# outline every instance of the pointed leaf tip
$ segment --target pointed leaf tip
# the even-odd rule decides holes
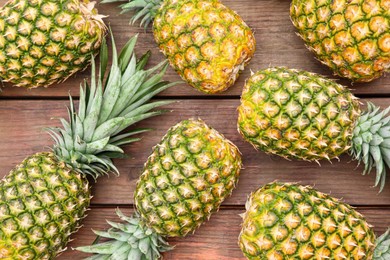
[[[138,35],[133,36],[118,55],[113,34],[110,27],[110,33],[112,41],[112,63],[111,68],[107,68],[108,60],[108,48],[106,42],[102,44],[100,52],[100,66],[96,66],[94,57],[90,56],[92,65],[90,84],[85,80],[81,85],[78,115],[76,113],[71,94],[69,97],[70,105],[68,111],[69,120],[61,119],[62,128],[49,128],[48,132],[54,140],[53,152],[60,158],[72,166],[75,170],[87,175],[91,175],[95,180],[100,176],[106,174],[110,171],[120,174],[112,161],[112,158],[121,158],[125,156],[120,146],[140,140],[139,138],[132,138],[131,135],[149,130],[140,129],[122,133],[126,128],[146,118],[159,115],[163,112],[153,109],[168,103],[163,101],[147,104],[149,100],[160,91],[172,85],[161,80],[165,70],[161,64],[157,65],[155,71],[143,69],[151,55],[148,51],[138,62],[134,53]],[[144,85],[151,78],[156,79],[155,85]],[[163,72],[155,73],[160,67]],[[130,117],[122,117],[121,112]]]
[[[92,245],[75,248],[76,250],[91,253],[95,253],[94,257],[98,258],[100,256],[106,259],[158,259],[161,257],[161,253],[172,249],[163,237],[155,233],[144,225],[139,219],[137,213],[136,213],[134,217],[127,217],[117,207],[116,212],[118,216],[125,223],[117,223],[110,221],[109,224],[113,227],[105,231],[97,231],[96,233],[112,239],[105,242]]]
[[[387,169],[390,165],[390,150],[386,147],[389,146],[386,136],[390,135],[388,129],[390,129],[390,118],[387,117],[388,109],[382,110],[377,106],[370,102],[367,102],[367,110],[360,116],[353,132],[352,144],[351,151],[350,151],[354,158],[365,165],[363,175],[370,172],[376,167],[376,171],[375,186],[379,186],[380,193],[384,188],[386,179]]]

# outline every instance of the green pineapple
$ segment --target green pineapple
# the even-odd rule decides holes
[[[218,210],[221,203],[229,196],[236,185],[241,167],[241,159],[239,151],[234,145],[215,130],[209,127],[202,120],[190,119],[185,120],[170,128],[159,144],[154,147],[152,153],[145,164],[143,172],[138,181],[134,195],[137,212],[133,218],[128,218],[117,212],[119,217],[126,222],[122,224],[108,222],[113,227],[106,232],[94,231],[99,236],[113,239],[110,241],[90,246],[76,248],[81,251],[98,254],[89,259],[158,259],[161,252],[171,249],[163,237],[183,237],[193,232],[203,223],[208,220],[212,213]]]
[[[390,119],[387,115],[390,108],[380,111],[379,107],[368,102],[366,112],[361,112],[357,98],[345,87],[321,76],[308,72],[284,68],[270,68],[253,74],[246,83],[243,91],[239,108],[238,128],[243,137],[257,149],[289,159],[297,159],[311,161],[317,161],[323,159],[331,160],[348,151],[360,162],[364,162],[365,168],[364,173],[370,172],[375,166],[377,176],[375,185],[380,184],[381,191],[385,185],[386,167],[390,167]]]
[[[348,205],[326,194],[320,192],[310,187],[294,184],[274,182],[266,185],[251,194],[246,204],[246,212],[242,215],[243,219],[242,229],[239,238],[239,245],[245,256],[249,259],[273,260],[296,259],[308,259],[325,260],[329,259],[340,260],[350,259],[363,260],[383,260],[390,259],[390,230],[377,240],[371,227],[361,214]]]
[[[106,27],[102,20],[103,16],[98,14],[94,7],[95,3],[88,0],[9,0],[0,10],[0,72],[3,82],[9,82],[18,87],[32,88],[49,85],[63,81],[78,71],[85,69],[89,63],[91,54],[97,54],[106,32]]]
[[[137,62],[133,49],[138,37],[133,37],[126,45],[118,57],[113,40],[113,56],[111,69],[104,84],[103,80],[107,63],[107,48],[104,42],[101,50],[99,75],[96,79],[95,65],[92,59],[92,72],[90,88],[86,82],[84,88],[80,87],[80,99],[78,113],[75,111],[72,99],[70,97],[69,120],[61,119],[62,128],[48,128],[55,142],[51,152],[42,152],[28,157],[0,181],[0,241],[0,259],[14,260],[23,259],[52,259],[64,250],[71,234],[77,231],[90,203],[90,186],[86,176],[90,175],[95,179],[111,171],[118,172],[113,163],[112,158],[123,157],[123,151],[120,146],[138,141],[133,135],[147,131],[149,129],[136,129],[120,134],[124,129],[133,124],[146,118],[161,114],[163,111],[150,111],[154,108],[170,103],[166,101],[146,103],[151,97],[174,84],[161,80],[167,66],[166,61],[148,70],[143,69],[149,57],[149,52]],[[158,74],[152,75],[159,70]]]
[[[148,25],[153,19],[153,32],[155,40],[163,54],[167,57],[171,65],[182,78],[190,85],[198,90],[209,94],[218,93],[224,91],[234,84],[241,70],[248,64],[255,52],[255,38],[251,30],[238,14],[217,0],[129,0],[129,3],[120,5],[124,12],[136,10],[131,22],[134,22],[142,17],[141,24]],[[120,0],[104,0],[105,3],[122,1]]]
[[[298,31],[298,35],[304,40],[306,45],[310,51],[312,51],[321,62],[333,70],[335,74],[358,82],[368,82],[380,77],[386,72],[390,72],[390,2],[386,0],[323,0],[319,1],[305,0],[292,0],[290,11],[291,20]]]

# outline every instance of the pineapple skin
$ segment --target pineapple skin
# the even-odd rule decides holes
[[[58,161],[54,154],[43,152],[28,157],[0,181],[0,227],[0,259],[12,260],[27,259],[52,259],[64,250],[71,233],[77,231],[90,203],[90,190],[88,182],[82,175],[68,167],[65,163]]]
[[[0,10],[0,77],[6,82],[10,82],[15,86],[28,88],[45,87],[65,80],[78,71],[84,70],[90,62],[90,57],[99,51],[105,32],[105,26],[92,3],[87,0],[83,1],[75,0],[9,0]]]
[[[191,119],[183,121],[169,129],[167,133],[159,144],[155,146],[144,167],[142,174],[138,180],[135,192],[135,204],[143,222],[157,233],[164,236],[175,237],[182,237],[195,231],[203,222],[207,221],[213,212],[217,211],[221,203],[231,194],[237,183],[241,167],[241,157],[238,148],[216,131],[206,125],[203,121],[196,119]]]
[[[222,92],[234,84],[239,75],[239,71],[248,63],[254,54],[255,48],[255,38],[251,30],[245,23],[240,16],[217,0],[166,0],[158,10],[153,23],[153,32],[160,49],[168,59],[171,65],[185,81],[198,90],[210,94]]]
[[[275,154],[288,159],[297,159],[311,161],[336,158],[351,147],[353,131],[360,114],[359,102],[348,89],[333,81],[316,74],[287,68],[271,68],[254,73],[246,83],[241,98],[241,103],[238,109],[238,129],[242,136],[256,148],[271,154]]]
[[[243,215],[242,230],[239,237],[239,245],[245,256],[249,259],[271,259],[275,260],[292,259],[330,259],[341,260],[345,259],[368,260],[372,259],[374,249],[375,235],[372,229],[361,214],[348,205],[326,194],[317,191],[310,187],[293,184],[270,183],[252,193],[247,202],[246,211]]]
[[[377,78],[390,71],[390,2],[387,0],[354,0],[350,1],[340,0],[293,0],[291,4],[290,13],[291,19],[299,34],[309,48],[321,62],[331,68],[338,75],[359,82],[367,82]]]

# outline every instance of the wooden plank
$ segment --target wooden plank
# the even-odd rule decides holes
[[[227,91],[216,96],[239,96],[245,81],[250,75],[250,70],[254,71],[272,66],[283,66],[311,71],[335,78],[327,67],[321,65],[305,47],[303,41],[295,34],[295,30],[289,18],[289,0],[224,0],[223,3],[237,12],[255,32],[257,47],[255,55],[248,67],[242,74],[236,84]],[[109,16],[104,21],[111,26],[118,46],[123,46],[130,36],[139,33],[139,43],[137,47],[137,53],[144,53],[147,49],[152,51],[151,65],[156,64],[165,58],[159,52],[153,38],[150,26],[147,30],[139,27],[137,23],[133,26],[128,24],[132,13],[121,14],[117,4],[98,4],[99,12]],[[83,72],[77,74],[61,84],[45,89],[39,89],[29,90],[10,87],[8,83],[0,97],[66,97],[70,89],[74,95],[78,95],[78,88],[83,79],[90,76],[89,68]],[[344,79],[339,82],[353,88],[356,94],[390,94],[390,78],[383,77],[373,82],[362,84],[352,84]],[[184,84],[166,91],[160,95],[164,96],[201,96],[205,95]],[[176,81],[180,79],[171,67],[166,74],[166,80]],[[0,0],[0,4],[4,4],[7,0]]]
[[[297,36],[289,18],[289,0],[221,0],[228,6],[239,13],[247,23],[254,30],[257,42],[257,48],[254,58],[235,85],[226,92],[203,99],[204,95],[184,84],[162,92],[159,97],[179,97],[181,102],[165,107],[174,112],[139,123],[136,127],[153,127],[155,131],[143,134],[143,141],[125,148],[130,155],[129,159],[114,161],[121,173],[120,177],[102,177],[97,183],[91,182],[93,195],[92,208],[84,222],[84,227],[72,237],[74,241],[69,244],[69,249],[57,259],[83,259],[86,255],[71,250],[72,247],[89,244],[95,239],[91,229],[102,229],[107,227],[105,219],[117,221],[114,210],[118,206],[128,214],[133,210],[133,192],[144,163],[152,148],[161,138],[169,127],[181,120],[191,117],[200,117],[236,144],[242,152],[244,165],[238,186],[231,197],[225,201],[220,211],[207,223],[193,235],[183,238],[169,240],[176,250],[164,254],[164,259],[244,259],[237,243],[241,220],[238,214],[244,212],[244,204],[248,195],[263,184],[276,180],[315,185],[318,190],[328,193],[358,207],[358,209],[374,227],[375,233],[382,234],[390,224],[390,184],[387,185],[384,192],[378,195],[378,189],[370,187],[374,181],[374,174],[367,176],[361,176],[362,167],[353,162],[348,155],[342,156],[341,161],[323,162],[321,167],[314,163],[290,161],[256,151],[247,143],[243,141],[236,129],[238,99],[246,78],[250,77],[250,72],[272,66],[283,66],[309,70],[334,78],[329,70],[314,59],[313,55],[305,48],[301,39]],[[42,128],[51,125],[58,125],[58,121],[50,119],[66,115],[67,96],[70,90],[73,96],[78,96],[79,83],[90,76],[90,67],[58,85],[47,89],[29,90],[11,87],[7,84],[0,96],[0,179],[15,165],[28,155],[47,149],[53,143]],[[145,30],[137,25],[129,25],[130,13],[121,15],[117,4],[98,4],[99,12],[110,16],[104,20],[111,26],[119,49],[134,34],[139,33],[139,41],[136,50],[139,55],[148,50],[152,50],[152,56],[149,66],[155,65],[164,59],[154,41],[151,28]],[[368,97],[374,96],[379,97],[372,100],[377,104],[387,107],[390,103],[390,77],[384,77],[371,83],[351,85],[346,79],[339,81],[352,88],[357,95]],[[166,76],[167,80],[176,81],[181,78],[169,67]],[[0,0],[0,5],[4,4],[7,0]]]
[[[131,158],[124,160],[115,160],[121,173],[121,177],[102,177],[97,184],[93,184],[94,204],[131,204],[136,181],[142,169],[143,164],[149,155],[153,146],[158,143],[169,127],[181,120],[191,117],[199,117],[218,130],[238,146],[243,155],[244,166],[238,186],[233,195],[226,201],[224,205],[243,205],[249,193],[263,184],[276,180],[293,182],[314,185],[323,192],[329,192],[351,204],[358,205],[390,205],[390,194],[389,183],[381,194],[377,194],[378,189],[370,187],[374,182],[374,174],[367,176],[361,176],[362,168],[357,168],[357,162],[350,162],[350,158],[347,154],[341,158],[341,162],[333,161],[333,164],[324,161],[321,168],[315,163],[295,161],[288,161],[278,157],[271,157],[261,152],[257,152],[247,143],[243,141],[236,129],[236,108],[240,102],[236,100],[220,100],[216,102],[212,100],[183,100],[179,102],[166,107],[175,111],[159,117],[146,120],[136,126],[155,128],[153,132],[142,134],[143,140],[125,149]],[[1,171],[0,177],[5,175],[15,165],[28,155],[43,150],[51,144],[50,137],[41,128],[54,124],[58,124],[57,120],[49,120],[53,117],[66,116],[66,101],[22,101],[14,100],[10,101],[2,100],[0,104],[0,167]],[[390,99],[373,99],[375,103],[384,106],[390,103]]]
[[[174,250],[164,253],[164,259],[181,259],[179,260],[192,259],[245,259],[237,243],[238,236],[240,231],[241,219],[238,214],[242,214],[245,210],[223,209],[211,216],[210,221],[199,228],[195,233],[184,238],[179,238],[169,239],[169,243],[175,246]],[[82,259],[89,255],[76,251],[72,251],[71,248],[83,245],[89,245],[94,241],[95,237],[90,229],[101,230],[108,227],[104,220],[106,219],[114,221],[119,221],[115,214],[114,208],[92,208],[88,216],[84,221],[84,226],[71,238],[75,239],[69,244],[69,249],[60,256],[59,259]],[[374,230],[378,236],[383,233],[390,224],[390,220],[388,217],[390,213],[390,208],[383,209],[373,208],[358,208],[357,210],[365,216],[367,221],[374,226]],[[130,214],[130,210],[125,207],[120,209],[127,214]]]

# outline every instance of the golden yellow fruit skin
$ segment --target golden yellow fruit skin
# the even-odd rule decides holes
[[[251,30],[245,23],[240,16],[217,0],[208,1],[202,0],[168,0],[163,2],[154,19],[153,27],[154,37],[161,50],[168,59],[173,68],[178,72],[181,77],[193,87],[203,92],[211,94],[221,92],[233,85],[238,76],[239,72],[249,62],[253,55],[255,50],[255,38]]]
[[[290,11],[291,20],[298,31],[299,36],[304,40],[307,46],[316,56],[321,62],[331,68],[335,74],[357,82],[368,82],[380,77],[386,72],[390,71],[390,0],[354,0],[350,1],[342,0],[293,0],[291,4]]]
[[[246,212],[242,215],[243,219],[242,228],[239,238],[239,245],[245,256],[250,260],[299,259],[345,259],[372,260],[375,243],[375,235],[371,227],[361,214],[348,205],[326,194],[317,191],[312,188],[295,184],[274,182],[267,184],[250,195],[246,205]]]
[[[0,76],[4,82],[10,82],[15,86],[28,88],[45,87],[55,83],[62,82],[75,73],[86,68],[90,62],[91,56],[96,54],[100,47],[106,30],[105,26],[93,3],[88,0],[10,0],[0,10]]]

